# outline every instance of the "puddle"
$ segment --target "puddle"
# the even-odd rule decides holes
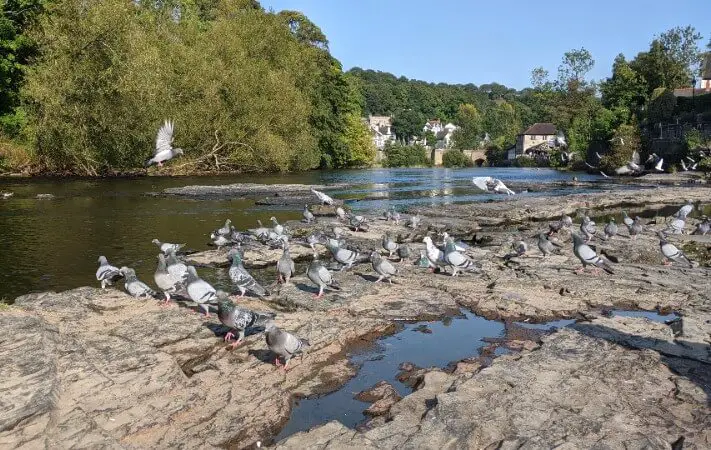
[[[652,311],[632,310],[612,310],[612,316],[646,318],[652,321],[663,323],[667,321],[675,319],[679,317],[676,313],[670,313],[665,315],[657,313]]]

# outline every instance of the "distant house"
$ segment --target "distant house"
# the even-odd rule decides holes
[[[708,52],[704,58],[702,69],[701,79],[699,87],[692,86],[688,87],[674,89],[673,93],[675,97],[692,97],[696,95],[702,95],[711,93],[711,52]]]
[[[423,133],[427,132],[431,132],[435,135],[436,141],[435,143],[425,143],[428,145],[434,146],[434,148],[439,149],[451,148],[453,144],[453,134],[459,127],[451,123],[443,125],[439,119],[432,119],[427,121],[423,128]]]
[[[542,156],[542,153],[548,153],[551,147],[555,145],[557,130],[554,124],[550,123],[536,123],[531,126],[522,133],[518,135],[515,147],[513,154],[509,151],[507,155],[511,160],[523,155],[530,156]]]
[[[372,134],[373,142],[377,149],[382,150],[385,146],[387,142],[396,142],[396,137],[392,130],[392,120],[390,116],[373,116],[371,115],[365,120]]]

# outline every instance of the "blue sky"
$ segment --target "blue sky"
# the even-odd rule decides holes
[[[621,52],[629,58],[646,49],[653,36],[675,26],[692,25],[704,35],[703,46],[708,43],[711,32],[711,16],[709,0],[684,0],[676,2],[652,0],[606,0],[586,1],[540,0],[535,2],[522,0],[496,1],[459,0],[441,1],[394,0],[262,0],[261,4],[276,11],[287,9],[302,11],[323,30],[329,39],[331,52],[348,69],[355,66],[384,71],[426,81],[481,84],[494,81],[519,89],[530,85],[530,69],[543,65],[554,77],[564,52],[572,48],[586,47],[597,61],[589,77],[599,80],[609,75],[614,57]]]

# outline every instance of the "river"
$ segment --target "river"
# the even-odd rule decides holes
[[[455,169],[434,168],[430,169],[386,169],[308,172],[282,175],[246,175],[199,177],[151,177],[112,179],[0,179],[0,191],[14,191],[14,196],[0,202],[0,299],[11,302],[16,296],[31,292],[68,289],[85,285],[98,285],[94,277],[98,255],[105,255],[113,265],[134,267],[140,278],[152,284],[157,248],[150,242],[154,237],[163,241],[186,243],[191,250],[207,250],[208,234],[230,217],[238,229],[256,226],[257,219],[267,222],[272,215],[281,220],[301,218],[301,208],[256,206],[253,200],[198,200],[177,197],[149,195],[170,187],[240,183],[291,183],[314,184],[345,183],[348,187],[328,192],[337,198],[343,198],[352,209],[366,212],[382,210],[392,206],[400,210],[418,204],[487,201],[496,197],[477,190],[471,183],[472,176],[493,176],[501,179],[515,190],[536,189],[523,195],[557,195],[575,189],[579,192],[596,188],[595,184],[584,183],[579,187],[560,185],[576,176],[582,182],[604,183],[602,177],[580,173],[574,174],[545,169],[489,168]],[[37,194],[53,194],[53,199],[36,199]]]

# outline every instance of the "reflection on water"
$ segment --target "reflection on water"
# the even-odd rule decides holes
[[[495,198],[490,194],[480,192],[471,185],[472,176],[495,176],[519,191],[534,184],[545,191],[523,195],[557,195],[575,188],[555,184],[572,179],[573,174],[543,169],[474,168],[461,170],[439,169],[390,169],[304,172],[296,174],[205,177],[147,177],[128,179],[87,180],[79,179],[0,179],[0,190],[15,192],[15,197],[0,201],[0,243],[3,247],[0,262],[0,299],[12,300],[18,295],[34,291],[61,290],[95,283],[96,260],[102,253],[116,266],[134,266],[139,277],[151,283],[157,249],[150,241],[154,238],[170,242],[187,243],[187,249],[200,250],[207,249],[208,233],[219,226],[229,217],[239,229],[255,226],[257,218],[267,223],[272,214],[280,220],[301,219],[300,207],[257,207],[252,200],[240,199],[203,200],[145,195],[167,188],[198,184],[215,185],[233,183],[292,183],[313,184],[346,183],[348,187],[330,191],[333,196],[347,199],[349,206],[358,210],[383,210],[392,206],[403,209],[413,204],[432,204],[481,201]],[[600,180],[596,175],[575,174],[581,182]],[[51,193],[56,197],[51,200],[39,200],[34,197],[41,193]]]

